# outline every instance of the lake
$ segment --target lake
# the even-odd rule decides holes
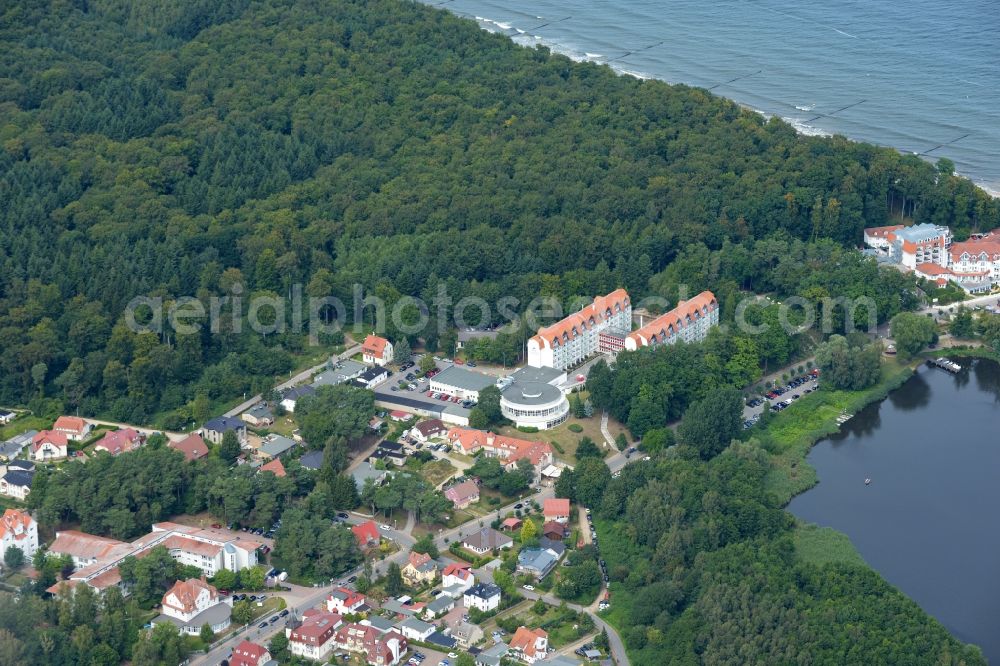
[[[847,533],[866,562],[946,626],[960,640],[980,645],[989,661],[1000,664],[1000,523],[996,518],[1000,500],[1000,441],[995,434],[1000,410],[1000,365],[991,361],[958,358],[963,369],[954,375],[938,368],[921,367],[916,375],[882,402],[870,405],[845,424],[841,432],[817,443],[807,458],[817,470],[820,484],[792,500],[788,510],[803,519]]]

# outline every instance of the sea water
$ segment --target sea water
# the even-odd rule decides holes
[[[837,134],[933,158],[949,157],[959,171],[996,195],[1000,191],[1000,3],[996,0],[907,0],[849,0],[785,2],[778,0],[452,0],[440,6],[476,21],[485,29],[509,35],[515,42],[529,46],[543,45],[575,59],[604,63],[625,74],[701,86],[769,115],[781,116],[804,134]]]

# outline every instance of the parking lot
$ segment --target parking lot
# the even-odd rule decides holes
[[[780,412],[803,395],[810,393],[818,388],[818,370],[814,370],[807,374],[792,378],[787,384],[770,390],[766,395],[758,397],[747,402],[744,409],[743,416],[744,421],[743,425],[744,429],[750,428],[758,421],[763,410],[769,408],[773,412]]]
[[[430,392],[430,378],[455,364],[443,359],[436,359],[436,367],[424,377],[416,377],[419,373],[417,365],[422,355],[415,355],[408,366],[392,373],[387,380],[375,388],[376,399],[388,403],[394,403],[405,409],[410,408],[421,409],[432,412],[439,412],[445,408],[470,409],[476,403],[453,398]],[[470,368],[475,371],[475,365]]]

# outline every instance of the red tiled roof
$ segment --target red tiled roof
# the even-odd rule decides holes
[[[280,459],[276,458],[260,467],[260,471],[268,471],[273,473],[277,477],[286,477],[286,471]]]
[[[350,527],[360,546],[364,546],[371,542],[379,542],[380,536],[377,525],[372,520]]]
[[[244,640],[234,648],[229,661],[230,666],[259,666],[270,658],[270,654],[266,648],[260,645],[247,640]]]
[[[448,432],[447,439],[453,444],[457,441],[464,452],[471,453],[480,448],[490,449],[501,457],[508,463],[515,462],[521,458],[528,458],[531,463],[536,466],[540,464],[544,458],[552,456],[552,447],[546,442],[524,440],[475,429],[459,427],[453,427]]]
[[[448,488],[444,493],[445,497],[457,505],[479,497],[480,493],[479,487],[474,481],[465,481]]]
[[[58,531],[55,539],[48,552],[59,554],[65,554],[84,559],[104,558],[113,548],[126,544],[120,541],[92,535],[75,530]]]
[[[16,541],[28,537],[28,530],[33,522],[32,518],[28,513],[13,509],[7,509],[0,519],[0,540],[10,533]]]
[[[68,431],[81,434],[86,430],[87,424],[85,420],[79,417],[65,416],[60,416],[55,422],[53,426],[53,430]]]
[[[428,562],[432,559],[428,554],[423,553],[411,552],[408,557],[408,563],[414,566],[414,567],[418,567]]]
[[[35,452],[45,443],[49,443],[59,448],[66,448],[68,444],[68,438],[66,433],[53,430],[43,430],[35,434],[32,440],[32,451]]]
[[[537,341],[540,347],[544,348],[561,345],[564,339],[573,339],[606,319],[609,313],[614,314],[629,305],[629,297],[625,289],[618,289],[606,295],[595,297],[594,301],[580,310],[553,324],[539,329],[537,333],[532,339]]]
[[[677,333],[689,324],[699,319],[706,314],[719,306],[713,293],[709,291],[704,291],[688,301],[681,301],[676,307],[654,319],[636,331],[629,333],[627,337],[635,342],[639,346],[660,341],[661,334],[667,338]]]
[[[515,517],[511,517],[504,520],[501,524],[501,529],[516,529],[520,528],[522,524],[522,520]]]
[[[170,607],[185,613],[190,613],[196,610],[197,599],[202,590],[207,590],[211,600],[218,599],[218,592],[216,588],[208,583],[203,579],[190,579],[185,581],[176,581],[173,587],[164,594],[162,604],[164,608]],[[172,595],[178,603],[174,604],[168,602]]]
[[[334,634],[337,628],[342,625],[342,617],[336,613],[325,612],[309,609],[304,615],[301,625],[290,632],[289,640],[294,642],[307,643],[318,646],[326,643]]]
[[[363,354],[368,354],[380,359],[382,359],[384,354],[385,348],[389,343],[389,341],[383,337],[372,335],[368,335],[364,341],[362,347]]]
[[[162,545],[169,550],[177,549],[185,552],[207,557],[214,557],[222,550],[222,546],[212,544],[175,534],[162,541]]]
[[[169,441],[168,446],[183,453],[187,461],[199,459],[208,455],[208,449],[203,439],[200,435],[194,433],[177,442]]]
[[[550,498],[543,501],[543,513],[546,517],[553,516],[569,516],[570,512],[570,500],[563,498]]]
[[[442,578],[450,575],[457,576],[464,579],[470,575],[470,571],[471,565],[464,563],[451,563],[445,567],[442,573]]]
[[[127,451],[133,450],[139,447],[142,436],[135,430],[131,428],[125,428],[119,430],[106,433],[104,437],[95,445],[95,449],[100,448],[115,456]]]
[[[864,229],[864,235],[880,237],[885,237],[892,232],[904,228],[904,225],[891,225],[887,226],[868,228]]]
[[[519,650],[527,656],[532,657],[536,654],[535,646],[537,638],[548,638],[547,632],[539,628],[533,630],[521,625],[516,631],[509,644],[510,648],[514,650]]]

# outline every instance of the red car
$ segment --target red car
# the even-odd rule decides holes
[[[458,365],[464,365],[464,361],[462,359],[458,358],[457,357],[454,361],[455,364]]]
[[[211,527],[215,529],[221,529],[222,525],[218,523],[214,523],[210,525],[212,526]]]

